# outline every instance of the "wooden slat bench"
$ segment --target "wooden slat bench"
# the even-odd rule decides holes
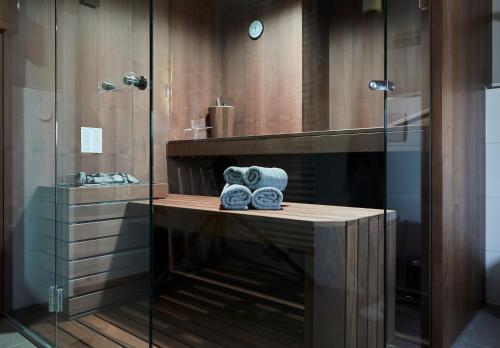
[[[236,211],[220,210],[218,197],[171,194],[168,198],[154,200],[154,222],[156,226],[168,229],[231,238],[247,239],[273,245],[279,249],[293,248],[302,250],[305,254],[304,281],[305,298],[303,303],[296,303],[250,289],[231,286],[231,290],[239,290],[248,294],[304,310],[304,346],[309,347],[382,347],[384,343],[384,318],[385,304],[384,283],[387,270],[388,289],[394,290],[395,262],[395,229],[396,215],[394,211],[388,211],[386,221],[382,210],[294,203],[284,203],[281,211],[260,211],[256,210]],[[393,330],[394,310],[394,293],[389,290],[387,307],[388,331]],[[388,222],[387,235],[384,241],[384,221]],[[384,259],[384,247],[387,247],[387,269]],[[236,228],[249,233],[230,233]],[[190,274],[178,272],[189,278]],[[225,286],[219,281],[217,286]]]
[[[48,279],[52,283],[55,261],[58,275],[58,283],[63,286],[65,295],[64,314],[71,318],[123,301],[142,295],[146,296],[148,287],[149,257],[149,210],[147,205],[129,203],[147,199],[150,193],[150,184],[140,184],[70,187],[39,187],[37,191],[39,213],[39,229],[40,237],[48,241],[49,248],[40,253],[39,271],[43,274],[42,279]],[[165,197],[168,193],[168,184],[153,184],[153,194],[155,198]],[[39,284],[47,287],[53,284]],[[54,231],[56,217],[57,227]],[[56,245],[57,252],[52,246]],[[52,241],[56,237],[56,244]]]

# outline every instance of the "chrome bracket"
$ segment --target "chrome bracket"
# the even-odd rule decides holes
[[[50,312],[54,312],[58,313],[63,311],[63,307],[64,295],[63,288],[62,288],[58,286],[54,285],[49,287],[48,292],[48,311]]]
[[[393,82],[392,81],[378,80],[372,80],[368,85],[368,86],[371,90],[378,91],[391,91],[389,92],[395,91],[395,86]]]

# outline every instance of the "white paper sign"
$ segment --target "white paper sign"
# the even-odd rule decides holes
[[[102,153],[102,128],[81,127],[81,153]]]

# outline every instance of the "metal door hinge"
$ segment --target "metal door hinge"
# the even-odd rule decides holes
[[[63,303],[64,297],[63,288],[62,288],[58,286],[50,286],[48,292],[48,311],[51,312],[62,312],[63,310]]]
[[[369,85],[368,85],[371,90],[378,91],[395,91],[395,86],[393,82],[392,81],[376,80],[372,80],[374,81],[370,81]]]

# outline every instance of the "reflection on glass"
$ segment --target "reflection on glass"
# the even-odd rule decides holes
[[[127,346],[190,347],[348,347],[419,346],[428,342],[428,229],[427,126],[429,122],[429,12],[413,1],[382,1],[277,0],[211,0],[99,1],[91,7],[67,0],[19,1],[19,29],[11,39],[13,69],[25,78],[13,81],[12,94],[16,125],[15,142],[19,156],[9,159],[17,171],[12,184],[23,184],[21,194],[13,196],[10,218],[14,247],[24,251],[11,255],[13,284],[9,315],[51,345],[104,347]],[[254,184],[250,174],[233,182],[223,173],[231,166],[243,175],[253,166],[284,169],[287,179],[286,187],[279,185],[279,174],[263,179],[263,187]],[[51,285],[64,289],[64,308],[58,314],[47,314],[47,290]],[[229,180],[237,202],[233,211],[221,208],[220,196]],[[41,42],[50,43],[32,53],[27,39],[35,31]],[[381,81],[381,87],[394,83],[395,90],[375,91],[369,88],[369,81]],[[260,210],[256,200],[273,208]],[[263,31],[251,25],[261,22]]]

